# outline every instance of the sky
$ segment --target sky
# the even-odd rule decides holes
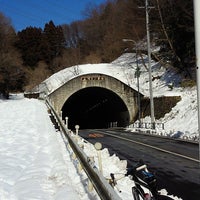
[[[30,199],[45,200],[65,200],[67,195],[67,200],[100,200],[94,190],[88,194],[86,173],[78,170],[78,163],[72,153],[72,149],[68,145],[68,141],[62,139],[62,133],[55,129],[49,118],[48,110],[44,102],[40,100],[23,98],[23,94],[12,94],[10,100],[6,100],[0,99],[0,114],[0,200],[26,200]],[[198,130],[197,123],[197,107],[196,88],[186,89],[175,87],[171,90],[167,84],[180,78],[178,75],[168,71],[155,63],[152,63],[152,74],[161,76],[161,80],[154,80],[153,83],[154,96],[167,95],[179,95],[183,98],[176,106],[159,121],[165,122],[165,129],[164,134],[174,135],[181,132],[180,138],[186,137],[191,138],[197,137]],[[105,64],[89,64],[76,66],[76,74],[73,73],[74,66],[67,68],[53,75],[40,85],[40,90],[44,91],[47,87],[52,91],[59,87],[60,82],[66,81],[79,75],[93,71],[93,73],[102,73],[114,76],[118,79],[128,84],[132,87],[136,83],[133,77],[136,69],[136,65],[134,61],[135,55],[127,53],[123,55],[113,62]],[[104,148],[100,152],[102,159],[103,176],[108,179],[110,173],[118,174],[117,185],[114,189],[122,200],[133,200],[131,188],[135,183],[128,177],[122,176],[126,171],[127,163],[125,160],[121,160],[115,155],[109,155],[108,149]],[[88,157],[94,157],[96,167],[99,168],[98,158],[98,154],[93,145],[78,137],[78,143],[84,146],[83,150]],[[141,74],[140,79],[141,91],[148,96],[148,73],[140,64]],[[169,195],[165,187],[158,191],[163,195],[175,200],[181,200],[181,197],[177,197],[173,194]],[[141,120],[146,120],[150,122],[150,117]],[[130,60],[132,64],[130,68]],[[160,130],[157,130],[158,135]]]
[[[20,31],[30,26],[43,28],[45,24],[52,20],[57,25],[65,24],[69,24],[74,21],[83,19],[85,15],[83,15],[83,10],[84,12],[89,5],[99,5],[102,3],[106,2],[106,0],[0,0],[0,11],[7,17],[11,19],[12,24],[16,31]]]

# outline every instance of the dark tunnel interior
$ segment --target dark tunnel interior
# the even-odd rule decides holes
[[[74,130],[75,125],[79,125],[81,129],[85,129],[108,128],[114,126],[123,127],[129,124],[129,115],[128,110],[125,104],[121,98],[116,94],[110,90],[104,88],[98,87],[90,87],[86,88],[80,90],[69,97],[65,103],[62,109],[62,118],[68,117],[68,128]]]

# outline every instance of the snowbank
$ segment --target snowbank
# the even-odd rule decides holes
[[[54,127],[49,118],[45,104],[37,100],[31,99],[26,99],[17,97],[17,99],[0,101],[0,112],[2,113],[0,117],[0,200],[26,200],[30,199],[53,200],[58,200],[65,199],[67,193],[68,199],[79,199],[84,200],[89,199],[84,187],[71,160],[69,152],[66,152],[61,136],[55,131]]]

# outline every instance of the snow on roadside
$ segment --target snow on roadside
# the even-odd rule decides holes
[[[81,138],[78,138],[78,144],[83,147],[85,154],[89,157],[94,159],[95,164],[97,168],[100,168],[99,163],[99,153],[101,158],[102,164],[102,173],[104,177],[108,180],[110,179],[110,175],[111,173],[115,174],[115,177],[117,181],[117,185],[114,188],[117,194],[124,200],[131,200],[133,199],[132,192],[132,187],[136,185],[135,184],[134,181],[132,181],[130,176],[125,176],[125,175],[127,171],[127,161],[125,160],[120,160],[114,153],[111,157],[107,148],[103,149],[98,152],[97,151],[94,146],[90,143]],[[182,199],[172,195],[168,195],[168,191],[164,188],[159,191],[161,195],[169,197],[173,200],[180,200]],[[144,191],[148,193],[149,191],[145,188],[143,187]]]
[[[180,95],[181,99],[172,109],[169,113],[166,113],[164,117],[159,119],[156,119],[156,123],[163,123],[164,125],[164,130],[157,128],[155,134],[160,134],[171,137],[183,139],[197,142],[199,137],[198,128],[198,122],[197,93],[196,87],[185,89],[183,91],[179,92],[179,97]],[[143,117],[142,122],[149,122],[151,121],[150,116],[148,116],[144,118]],[[175,92],[174,96],[178,95],[176,93]],[[170,92],[173,97],[172,93],[174,92]],[[134,131],[134,129],[131,130]]]
[[[181,96],[181,101],[177,103],[177,105],[176,106],[172,108],[171,112],[167,113],[163,118],[159,120],[165,123],[165,131],[172,134],[170,135],[173,137],[177,137],[181,138],[188,137],[191,139],[197,140],[198,136],[198,131],[197,133],[198,128],[197,103],[197,92],[196,87],[182,91]]]
[[[67,194],[68,199],[77,199],[84,200],[89,199],[81,180],[78,176],[70,159],[70,154],[63,150],[61,138],[60,134],[56,133],[54,127],[49,118],[45,104],[35,99],[27,99],[19,98],[16,100],[5,100],[0,102],[0,172],[0,200],[13,200],[17,199],[24,200],[30,199],[53,200],[58,200],[65,199]]]

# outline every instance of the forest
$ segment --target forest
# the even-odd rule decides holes
[[[99,6],[89,5],[84,9],[84,19],[80,21],[75,21],[70,24],[61,24],[57,26],[54,24],[53,19],[45,24],[43,29],[39,27],[28,27],[18,32],[15,31],[9,18],[0,12],[0,93],[8,99],[10,92],[23,92],[31,89],[54,73],[64,68],[87,63],[92,63],[111,62],[125,52],[134,52],[136,42],[146,41],[146,22],[144,5],[146,1],[136,0],[108,0]],[[153,54],[152,58],[163,64],[166,68],[172,66],[181,73],[183,73],[186,79],[194,79],[195,63],[195,49],[194,28],[193,1],[189,0],[149,0],[150,7],[149,10],[149,25],[151,45],[156,45],[160,47],[159,51]],[[135,41],[135,43],[128,42],[124,42],[123,39],[129,39]],[[144,47],[140,53],[146,53]]]

